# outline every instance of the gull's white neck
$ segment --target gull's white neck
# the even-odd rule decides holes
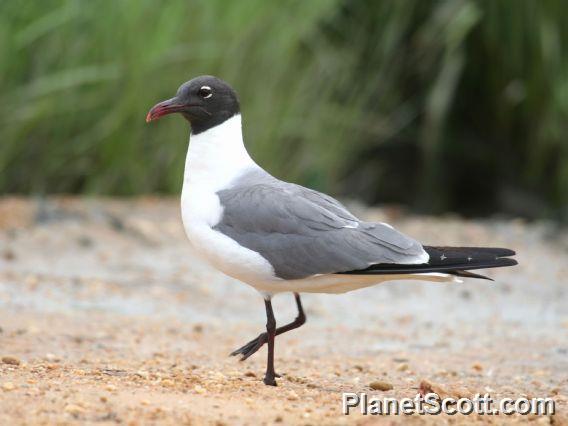
[[[243,140],[241,125],[241,116],[238,114],[216,126],[196,135],[191,135],[185,166],[183,192],[192,187],[207,191],[216,192],[229,186],[231,181],[238,177],[245,171],[256,165],[246,150]]]

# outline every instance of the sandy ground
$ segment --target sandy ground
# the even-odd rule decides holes
[[[454,217],[434,218],[407,217],[395,210],[357,209],[367,219],[386,220],[423,241],[430,243],[503,246],[517,249],[520,267],[488,271],[495,283],[473,280],[458,285],[408,282],[389,283],[343,295],[307,295],[303,298],[309,322],[303,327],[276,339],[276,367],[283,375],[277,388],[262,385],[266,352],[264,348],[244,363],[227,355],[263,330],[265,322],[263,301],[254,290],[209,269],[195,258],[184,238],[176,200],[142,199],[127,201],[59,198],[47,200],[0,199],[0,424],[249,424],[326,424],[473,423],[533,422],[540,424],[568,424],[568,235],[550,225],[507,221],[465,222]],[[489,392],[494,398],[554,397],[557,413],[553,416],[369,416],[341,414],[341,392],[366,392],[371,396],[415,397],[424,381],[443,394],[457,397]],[[278,295],[273,303],[279,325],[292,319],[296,312],[291,294]],[[371,390],[370,384],[379,381],[386,390]]]

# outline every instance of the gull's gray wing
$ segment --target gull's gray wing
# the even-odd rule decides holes
[[[406,264],[427,262],[427,257],[421,244],[384,224],[363,222],[358,219],[336,200],[324,194],[293,184],[282,182],[260,169],[249,172],[239,179],[228,189],[217,192],[224,211],[221,220],[214,228],[246,247],[258,253],[270,262],[277,277],[285,279],[298,279],[313,275],[343,272],[363,269],[377,263]]]

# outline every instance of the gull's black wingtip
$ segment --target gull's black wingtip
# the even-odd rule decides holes
[[[489,248],[489,250],[494,251],[497,256],[500,257],[509,257],[514,256],[516,255],[516,251],[506,248]]]
[[[516,255],[516,252],[512,249],[496,247],[456,247],[434,246],[424,246],[424,250],[430,255],[430,264],[448,264],[456,261],[465,260],[472,261],[489,260],[499,258],[510,257]]]
[[[411,274],[430,273],[437,272],[472,278],[489,279],[490,278],[477,274],[466,272],[471,270],[507,267],[518,265],[517,261],[509,256],[515,255],[515,251],[507,248],[479,247],[452,247],[424,246],[424,250],[428,253],[429,257],[428,263],[420,264],[376,264],[362,270],[343,272],[339,272],[345,274],[369,274],[373,275],[384,274]]]

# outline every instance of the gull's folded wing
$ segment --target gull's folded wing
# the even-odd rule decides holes
[[[361,222],[335,200],[327,195],[292,184],[280,181],[260,169],[249,173],[233,184],[231,188],[217,192],[224,212],[221,221],[213,228],[233,239],[243,246],[258,253],[270,262],[277,276],[284,279],[299,279],[314,275],[334,273],[366,268],[375,263],[390,263],[401,264],[422,263],[428,259],[420,243],[384,224]]]

